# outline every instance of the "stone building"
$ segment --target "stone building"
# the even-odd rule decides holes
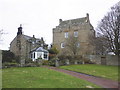
[[[10,51],[14,53],[19,59],[21,63],[23,62],[24,64],[26,59],[27,60],[31,58],[31,59],[35,60],[36,56],[38,59],[37,55],[34,54],[38,54],[39,53],[34,53],[32,52],[36,52],[34,51],[41,47],[43,51],[37,51],[38,52],[44,52],[45,50],[43,49],[47,49],[47,43],[46,45],[42,37],[41,39],[35,38],[34,34],[33,37],[28,36],[23,34],[22,31],[22,27],[21,25],[18,29],[17,35],[10,44]],[[45,58],[48,59],[48,51],[47,53],[47,58]],[[43,57],[43,59],[45,59],[44,57],[45,56],[40,56]],[[44,55],[44,53],[42,54]],[[39,56],[41,55],[38,55]]]
[[[53,46],[54,46],[58,49],[60,53],[58,54],[65,54],[63,53],[67,46],[66,45],[67,39],[71,38],[71,36],[78,38],[79,42],[78,43],[79,49],[80,47],[79,53],[80,55],[83,54],[81,55],[86,54],[95,54],[94,47],[91,43],[90,36],[94,36],[93,37],[95,36],[95,31],[93,27],[90,22],[89,18],[89,14],[86,14],[86,17],[75,19],[62,21],[64,20],[60,19],[59,20],[59,24],[60,25],[56,26],[56,28],[53,28]]]

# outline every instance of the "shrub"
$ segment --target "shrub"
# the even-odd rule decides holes
[[[60,55],[58,56],[59,60],[65,60],[66,58],[67,57],[63,54],[64,55]]]
[[[54,57],[53,59],[49,60],[49,65],[54,66],[55,66],[55,61],[60,59],[56,58],[58,57]]]
[[[3,69],[4,68],[8,67],[6,68],[11,67],[16,67],[21,66],[17,63],[12,63],[6,62],[2,64]]]
[[[38,67],[42,65],[36,62],[31,62],[33,63],[29,63],[25,64],[25,67]]]
[[[49,61],[47,60],[43,60],[42,63],[42,65],[49,65]]]
[[[60,52],[58,50],[55,46],[53,47],[49,50],[49,60],[50,60],[56,57],[56,55]]]
[[[7,62],[13,62],[11,61],[15,59],[15,57],[14,53],[10,52],[10,50],[3,50],[2,53],[2,63]]]
[[[33,62],[31,58],[27,58],[25,61],[26,65],[28,63],[33,63]]]

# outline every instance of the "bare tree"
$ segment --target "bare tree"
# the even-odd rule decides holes
[[[109,44],[108,43],[105,37],[99,33],[98,32],[96,38],[95,36],[91,36],[90,34],[89,39],[89,41],[92,46],[94,46],[94,48],[95,54],[100,55],[105,55],[107,53]]]
[[[78,55],[78,53],[80,49],[80,42],[78,38],[78,37],[71,36],[67,39],[66,40],[66,46],[65,44],[67,51],[69,51],[70,54],[74,56]]]
[[[116,5],[112,7],[110,13],[109,11],[105,17],[104,15],[104,17],[99,24],[97,28],[97,31],[102,34],[101,35],[97,37],[101,38],[99,37],[105,38],[100,40],[102,40],[101,43],[103,43],[102,47],[106,47],[107,45],[107,49],[109,52],[113,52],[117,55],[120,55],[120,2],[116,4]]]

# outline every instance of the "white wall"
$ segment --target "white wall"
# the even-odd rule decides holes
[[[47,59],[44,58],[44,52],[37,52],[32,52],[32,60],[34,61],[40,57],[40,55],[42,59],[48,60],[49,56],[49,53],[47,53]],[[34,53],[35,53],[35,59],[34,57]]]

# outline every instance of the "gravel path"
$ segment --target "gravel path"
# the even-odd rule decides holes
[[[117,89],[119,85],[119,90],[120,88],[120,82],[118,86],[118,82],[104,78],[97,77],[89,75],[76,72],[62,69],[55,67],[43,66],[43,67],[51,69],[56,71],[63,72],[67,74],[71,75],[75,77],[83,79],[93,83],[100,86],[104,88],[116,88]]]

